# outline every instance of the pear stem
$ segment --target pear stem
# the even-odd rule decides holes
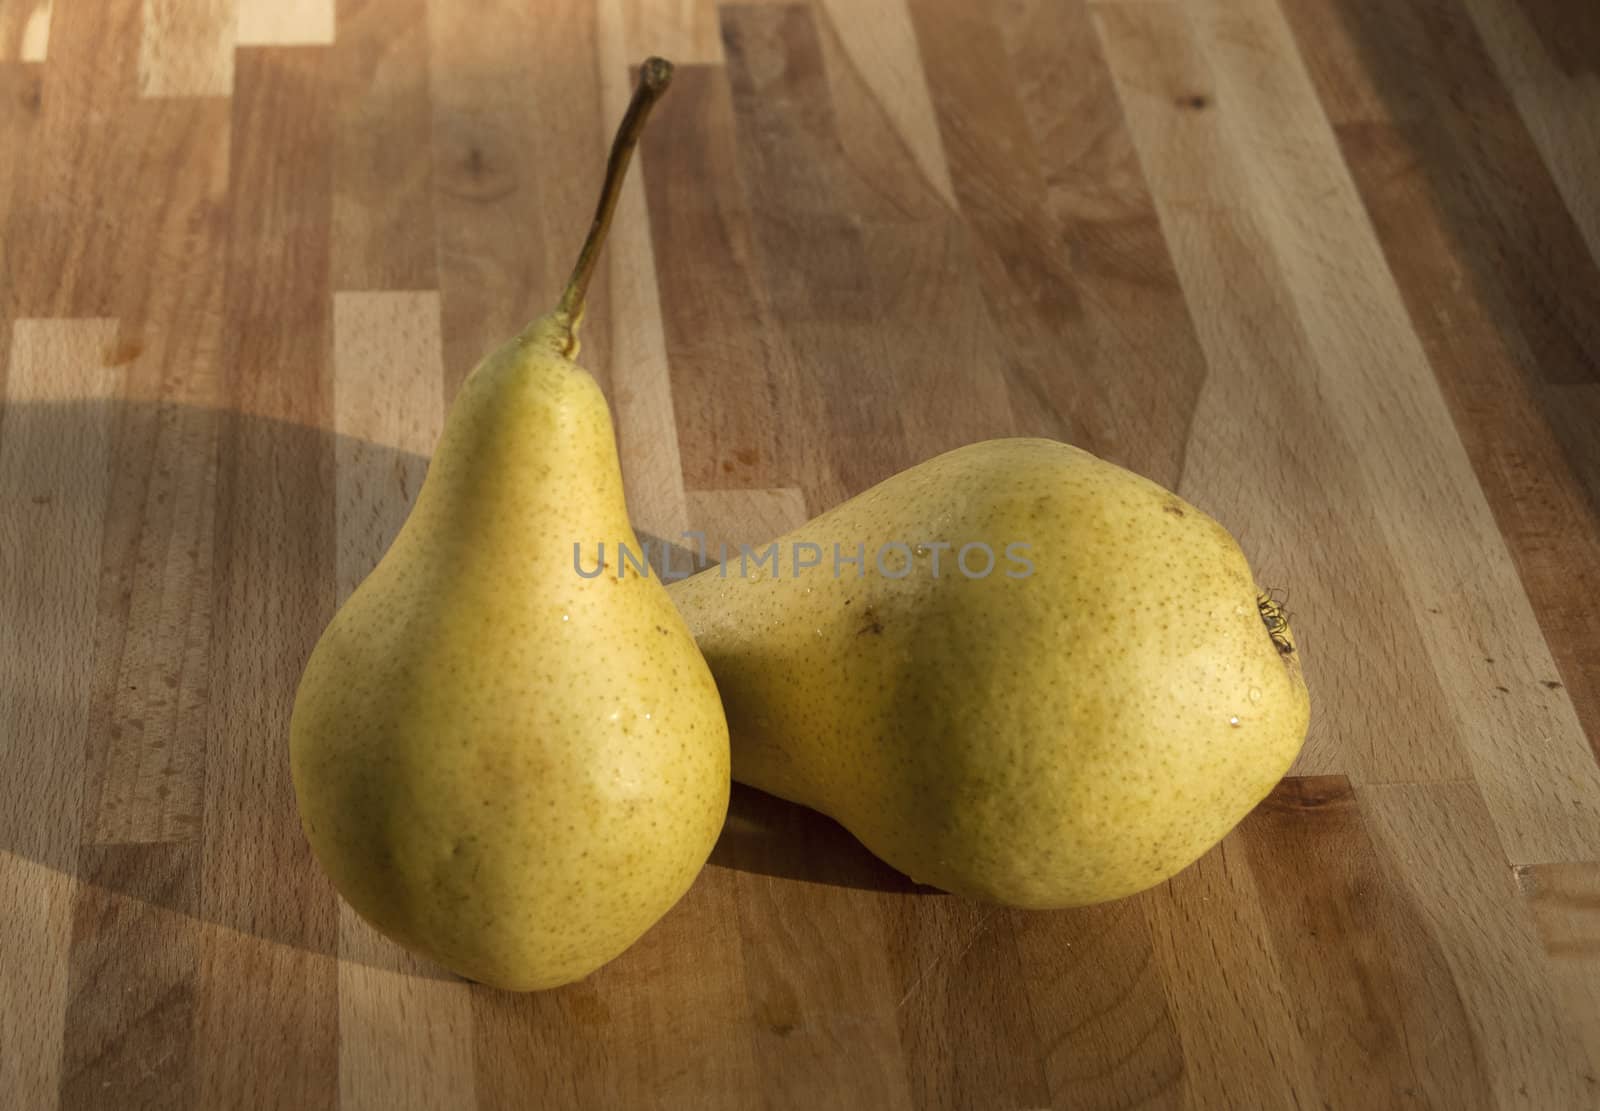
[[[673,65],[663,58],[651,56],[642,63],[638,82],[612,143],[600,197],[593,221],[574,268],[556,310],[567,318],[570,337],[575,342],[588,288],[610,225],[632,155],[651,110],[667,89],[673,73]]]

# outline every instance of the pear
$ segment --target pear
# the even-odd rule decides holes
[[[650,59],[617,136],[596,218],[560,305],[477,365],[455,398],[414,508],[382,560],[337,613],[310,655],[291,720],[291,766],[303,827],[317,858],[348,903],[385,935],[472,980],[512,990],[545,989],[581,978],[626,949],[683,896],[707,858],[725,817],[730,782],[726,726],[712,677],[658,578],[635,574],[579,575],[577,554],[620,543],[641,550],[630,526],[609,410],[595,379],[573,361],[586,290],[639,129],[671,77],[671,65]]]
[[[1091,904],[1139,892],[1177,873],[1218,841],[1283,777],[1303,743],[1310,709],[1293,636],[1278,606],[1259,589],[1233,536],[1210,517],[1153,482],[1065,444],[1033,438],[970,444],[892,477],[777,541],[777,551],[753,547],[668,588],[712,668],[729,718],[735,779],[834,817],[883,860],[918,881],[971,897],[1030,909]]]

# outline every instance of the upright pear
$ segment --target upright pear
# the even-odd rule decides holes
[[[1209,849],[1272,789],[1301,748],[1310,709],[1294,640],[1280,609],[1260,590],[1234,538],[1212,518],[1153,482],[1068,445],[1017,438],[972,444],[901,473],[779,539],[775,556],[762,545],[669,588],[713,669],[729,717],[735,779],[837,818],[878,856],[916,880],[962,894],[1021,907],[1048,908],[1094,903],[1134,893],[1170,877]]]
[[[596,219],[561,303],[473,369],[454,402],[414,508],[382,561],[336,614],[309,658],[291,721],[291,765],[303,826],[318,859],[346,900],[384,934],[470,979],[513,990],[548,988],[581,978],[628,947],[682,896],[703,865],[723,823],[730,784],[726,727],[712,677],[658,578],[632,574],[579,575],[576,550],[640,550],[629,522],[610,414],[595,379],[573,361],[586,290],[638,132],[671,75],[668,63],[651,58],[616,138]]]

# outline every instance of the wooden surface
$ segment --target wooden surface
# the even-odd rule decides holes
[[[9,1107],[1300,1107],[1600,1107],[1600,76],[1600,23],[1591,4],[1558,0],[821,1],[813,6],[636,0],[0,0],[0,1102]],[[290,698],[310,644],[404,518],[448,400],[477,356],[552,303],[577,247],[634,63],[653,50],[681,63],[623,202],[590,309],[584,356],[613,400],[632,507],[641,531],[760,540],[931,454],[979,438],[1023,433],[1071,440],[1174,487],[1227,523],[1294,616],[1316,711],[1295,775],[1214,852],[1161,888],[1113,905],[1060,914],[1014,912],[913,890],[825,819],[740,789],[714,859],[685,900],[625,956],[580,985],[527,998],[474,988],[396,951],[345,909],[311,859],[296,822],[285,754]]]

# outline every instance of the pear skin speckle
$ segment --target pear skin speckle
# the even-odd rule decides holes
[[[1283,777],[1303,743],[1310,706],[1286,620],[1261,599],[1245,558],[1231,535],[1210,517],[1154,483],[1063,443],[1018,439],[985,442],[945,454],[886,481],[779,540],[782,553],[807,542],[848,552],[899,542],[914,547],[914,574],[834,574],[831,558],[804,573],[748,578],[708,571],[669,587],[714,672],[729,717],[735,779],[834,816],[883,860],[916,879],[954,892],[1020,907],[1048,908],[1096,903],[1141,891],[1177,873],[1222,838]],[[1000,555],[994,571],[970,578],[950,564],[963,545],[981,540]],[[1012,542],[1028,544],[1029,575],[1003,555]],[[934,577],[931,562],[938,541],[948,542],[943,573]]]

